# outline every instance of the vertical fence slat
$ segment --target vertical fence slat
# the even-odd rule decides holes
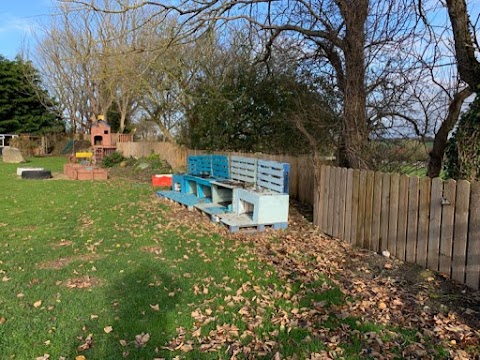
[[[380,233],[379,250],[382,251],[386,249],[387,245],[388,233],[389,211],[390,205],[389,207],[390,201],[390,174],[384,173],[382,177],[382,188],[381,211],[381,224]]]
[[[338,237],[343,240],[345,231],[344,232],[345,226],[345,216],[346,208],[345,210],[346,200],[346,195],[347,175],[347,171],[346,167],[341,169],[340,188],[340,199],[339,220]]]
[[[428,177],[423,177],[420,179],[419,194],[419,209],[417,237],[417,248],[416,263],[422,267],[426,268],[427,264],[427,251],[429,228],[429,215],[430,207],[431,185],[431,179]]]
[[[413,263],[415,262],[416,254],[417,229],[418,221],[419,180],[417,176],[415,176],[409,178],[408,207],[408,216],[407,221],[408,227],[407,231],[406,254],[406,261]]]
[[[325,186],[324,190],[323,213],[324,214],[323,219],[322,226],[322,230],[324,233],[328,233],[328,220],[330,212],[329,204],[330,194],[330,174],[331,168],[332,167],[328,166],[325,169]]]
[[[378,252],[380,248],[379,240],[380,238],[381,211],[382,191],[382,178],[383,174],[377,171],[374,175],[374,186],[373,209],[372,229],[371,236],[371,250]]]
[[[470,192],[470,182],[463,180],[459,180],[457,183],[457,194],[455,214],[454,236],[453,247],[452,270],[452,279],[461,283],[464,283],[465,279],[465,265],[467,245],[469,204]]]
[[[358,212],[357,217],[357,233],[355,245],[362,247],[363,246],[365,226],[365,215],[366,193],[366,181],[367,171],[362,170],[360,171],[359,190]]]
[[[390,181],[390,193],[389,216],[388,234],[387,245],[387,249],[396,257],[396,249],[397,245],[396,241],[397,239],[398,219],[398,211],[399,189],[399,174],[392,174]]]
[[[471,183],[470,211],[467,255],[466,276],[466,285],[477,290],[480,288],[480,182]]]
[[[352,214],[352,208],[353,204],[352,200],[353,186],[353,169],[348,169],[347,172],[346,193],[345,214],[345,232],[344,237],[347,242],[351,243],[351,236]]]
[[[399,177],[399,191],[398,214],[397,234],[396,253],[396,257],[405,262],[406,241],[407,233],[408,207],[408,193],[409,177],[404,175]]]
[[[333,223],[334,219],[335,203],[335,167],[331,167],[330,170],[329,192],[328,201],[328,209],[327,228],[327,232],[328,234],[333,236]]]
[[[371,236],[372,232],[373,210],[373,202],[374,180],[374,171],[368,171],[366,177],[366,188],[365,190],[366,194],[365,209],[365,224],[364,239],[363,246],[367,249],[372,249]]]
[[[313,224],[321,228],[322,209],[321,202],[321,191],[324,186],[324,176],[323,172],[324,168],[323,166],[318,170],[319,176],[318,183],[319,184],[315,183],[314,192],[314,198],[315,198],[314,202],[313,211],[314,211],[313,216]]]
[[[335,176],[334,185],[335,190],[334,203],[334,216],[332,228],[332,234],[333,236],[338,238],[339,236],[339,225],[340,213],[341,183],[341,169],[340,167],[336,167],[334,171]]]
[[[456,181],[451,179],[443,183],[443,191],[442,220],[440,244],[439,271],[449,277],[451,276],[452,256],[453,239],[454,229],[454,219],[456,200]]]
[[[432,181],[431,191],[430,212],[429,226],[428,247],[428,255],[427,264],[428,268],[437,271],[439,267],[439,251],[440,243],[441,221],[442,203],[443,181],[439,178],[434,178]]]
[[[359,200],[360,172],[358,169],[353,171],[352,203],[351,231],[350,243],[354,245],[357,241],[357,224],[358,208]]]

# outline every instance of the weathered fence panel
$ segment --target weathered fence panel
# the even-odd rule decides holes
[[[405,262],[406,242],[407,238],[408,205],[408,192],[409,178],[406,176],[401,176],[399,180],[399,199],[398,212],[397,235],[396,257]]]
[[[377,171],[374,175],[373,201],[373,207],[372,214],[373,212],[371,239],[371,250],[378,252],[380,248],[380,227],[381,223],[382,189],[382,174]]]
[[[480,280],[480,182],[476,182],[471,184],[470,212],[467,257],[466,272],[466,284],[471,287],[474,288],[478,287]]]
[[[455,280],[476,289],[480,288],[480,183],[471,184],[463,180],[457,181],[403,176],[385,173],[336,168],[325,166],[321,170],[323,179],[320,183],[317,209],[321,209],[318,224],[325,233],[342,239],[352,244],[378,252],[387,250],[395,257],[445,274]],[[329,208],[329,213],[323,212]]]
[[[452,247],[453,241],[456,197],[456,181],[453,180],[449,180],[444,183],[442,203],[443,201],[442,212],[441,239],[440,242],[439,271],[444,274],[450,277],[451,276],[452,256]]]
[[[408,216],[407,221],[408,227],[407,234],[406,257],[406,261],[409,262],[414,263],[416,258],[416,244],[417,238],[418,216],[419,185],[419,181],[418,177],[414,176],[409,178],[408,207]]]

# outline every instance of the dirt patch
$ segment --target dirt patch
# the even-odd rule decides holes
[[[88,289],[102,284],[102,281],[98,278],[85,275],[85,276],[74,278],[69,279],[65,282],[65,286],[68,288],[73,289]]]
[[[63,268],[67,266],[73,262],[82,261],[90,261],[98,259],[102,257],[99,255],[93,254],[90,254],[86,255],[81,255],[63,258],[60,258],[55,260],[44,262],[37,264],[38,269],[51,269],[58,270]]]

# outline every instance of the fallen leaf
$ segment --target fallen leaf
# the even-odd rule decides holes
[[[83,344],[78,347],[77,350],[80,351],[84,351],[90,349],[93,344],[93,334],[89,334],[85,339]]]
[[[75,357],[75,360],[86,360],[86,357],[83,355],[79,355]]]
[[[150,304],[151,309],[155,311],[159,311],[159,304],[154,305]]]
[[[113,327],[111,326],[105,326],[107,327],[103,327],[105,328],[103,329],[105,333],[109,334],[110,333],[113,331]]]
[[[135,336],[135,345],[138,347],[143,347],[148,342],[150,338],[150,334],[148,333],[142,333],[140,334]]]
[[[0,325],[5,323],[6,322],[6,318],[4,317],[0,317]]]
[[[42,304],[42,300],[37,300],[39,301],[37,301],[32,305],[36,308],[39,308]]]
[[[45,355],[36,358],[36,360],[47,360],[51,357],[50,356],[49,354],[43,354]]]
[[[126,340],[122,339],[120,341],[119,339],[119,344],[120,342],[121,346],[125,346],[124,347],[128,345],[126,344],[128,344]]]
[[[91,320],[97,319],[98,317],[98,315],[92,314],[90,316]]]

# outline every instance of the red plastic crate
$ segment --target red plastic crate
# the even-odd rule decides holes
[[[172,185],[172,175],[170,174],[160,174],[156,175],[152,175],[152,185],[155,187],[171,187]]]

